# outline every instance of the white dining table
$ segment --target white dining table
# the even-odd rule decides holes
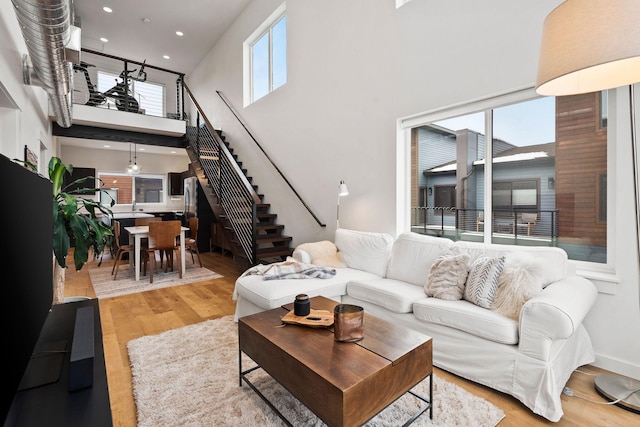
[[[148,238],[149,232],[149,225],[145,226],[135,226],[123,227],[129,234],[129,243],[134,244],[135,250],[134,258],[135,258],[133,265],[130,262],[130,268],[135,267],[135,279],[136,281],[140,280],[140,258],[141,240],[144,238]],[[181,269],[184,273],[186,267],[185,244],[185,233],[190,228],[182,226],[180,236]],[[129,259],[132,260],[132,255],[130,251],[129,255]]]

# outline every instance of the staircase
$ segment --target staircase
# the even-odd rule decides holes
[[[242,271],[256,264],[267,264],[284,260],[292,254],[291,237],[283,235],[284,225],[276,223],[277,214],[271,212],[271,206],[263,201],[264,195],[258,193],[258,186],[253,183],[253,178],[249,176],[220,131],[215,131],[203,115],[202,125],[199,113],[196,126],[187,126],[186,138],[188,142],[186,150],[198,180],[211,207],[217,221],[221,224],[224,235],[229,244],[237,266]]]

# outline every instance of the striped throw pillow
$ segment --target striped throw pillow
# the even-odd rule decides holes
[[[464,295],[464,299],[478,306],[488,309],[492,307],[496,294],[498,286],[498,280],[504,266],[505,261],[505,257],[492,258],[485,256],[480,256],[472,264],[466,283]]]

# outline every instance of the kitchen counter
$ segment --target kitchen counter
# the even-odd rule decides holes
[[[148,218],[156,216],[150,213],[135,211],[130,211],[128,212],[113,212],[113,220],[129,219],[142,218]],[[107,225],[111,225],[111,217],[104,215],[102,217],[102,222]]]
[[[137,212],[115,212],[113,213],[113,217],[114,219],[135,218],[147,218],[152,217],[155,215],[149,213],[136,211]]]

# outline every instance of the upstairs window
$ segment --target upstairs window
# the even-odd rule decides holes
[[[138,103],[140,111],[147,115],[164,117],[164,85],[147,81],[143,82],[132,79],[131,78],[129,88],[133,96]],[[109,90],[122,80],[118,75],[104,72],[98,70],[98,91],[105,92]],[[116,109],[115,103],[114,99],[107,98],[107,108]]]
[[[284,3],[244,42],[245,97],[244,95],[245,106],[263,97],[286,83],[287,79],[287,57],[286,4]]]

